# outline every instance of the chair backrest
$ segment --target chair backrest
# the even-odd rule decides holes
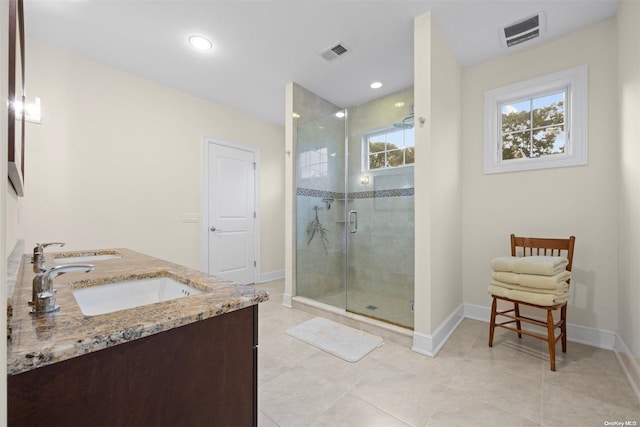
[[[511,256],[565,256],[568,260],[567,270],[571,272],[572,266],[572,260],[574,251],[575,237],[571,236],[567,239],[542,238],[522,237],[517,237],[511,233]]]

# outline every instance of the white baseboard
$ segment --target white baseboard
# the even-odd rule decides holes
[[[635,358],[624,341],[619,334],[616,334],[615,347],[614,351],[638,400],[640,401],[640,366],[639,359]]]
[[[413,337],[413,343],[412,350],[418,353],[426,355],[434,358],[464,318],[464,304],[462,304],[436,329],[432,335],[428,335],[417,332],[414,332]]]
[[[282,301],[282,305],[288,308],[293,308],[292,303],[292,296],[286,293],[283,293]]]
[[[283,270],[278,270],[276,271],[264,273],[260,273],[259,282],[257,283],[262,283],[280,279],[283,279],[285,276],[285,271]]]
[[[640,401],[640,365],[639,360],[635,358],[622,338],[616,333],[606,330],[568,323],[567,328],[567,340],[600,348],[614,351],[623,369],[636,396]],[[490,307],[469,304],[461,304],[431,335],[413,332],[412,351],[431,357],[435,357],[461,322],[466,318],[472,319],[489,323],[490,319]],[[292,296],[284,293],[282,305],[292,308]]]
[[[567,328],[567,340],[600,348],[614,351],[638,400],[640,400],[640,366],[639,359],[634,358],[632,353],[619,334],[606,330],[568,323]],[[435,357],[461,322],[466,318],[472,319],[489,323],[490,319],[490,307],[468,304],[461,304],[431,335],[414,332],[412,350],[418,353],[431,357]],[[282,305],[292,308],[292,296],[284,293]]]
[[[575,324],[567,323],[567,340],[573,342],[584,344],[599,348],[610,350],[614,350],[616,339],[616,333],[609,331]],[[480,306],[471,304],[464,304],[464,317],[489,323],[491,311],[489,307]]]
[[[488,307],[470,304],[464,304],[464,314],[465,318],[481,321],[489,323],[491,311]]]

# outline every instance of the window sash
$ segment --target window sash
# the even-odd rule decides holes
[[[407,163],[407,151],[413,149],[414,145],[414,141],[407,141],[407,130],[390,127],[379,130],[363,134],[363,152],[367,154],[363,158],[363,170],[368,171],[376,171],[394,169],[401,167],[412,166],[414,163]],[[373,159],[384,155],[383,165],[379,167],[373,168],[371,167]],[[401,156],[401,162],[394,166],[389,164],[390,158],[395,153]],[[377,151],[371,151],[371,143],[382,143],[382,136],[384,136],[384,144],[383,148]],[[398,138],[388,138],[392,134],[401,135],[402,142],[399,146]],[[393,144],[392,148],[388,144]]]
[[[569,120],[571,108],[569,101],[569,96],[570,86],[566,85],[560,88],[545,91],[533,94],[524,98],[513,98],[499,102],[497,106],[497,117],[498,121],[497,126],[498,132],[497,151],[497,155],[500,162],[510,162],[519,159],[515,158],[504,159],[503,155],[504,149],[504,136],[522,133],[528,133],[529,148],[528,153],[530,154],[522,158],[535,159],[549,156],[570,155],[570,131]],[[558,94],[562,94],[563,98],[563,122],[540,126],[534,126],[534,116],[536,108],[534,108],[534,102],[539,99]],[[563,126],[564,138],[563,152],[552,152],[544,155],[532,156],[535,138],[534,135],[537,131],[553,128]],[[503,115],[502,111],[505,106],[524,103],[528,103],[529,119],[528,127],[510,132],[503,132]]]
[[[484,155],[484,173],[488,174],[583,165],[588,164],[587,148],[588,144],[587,122],[588,118],[588,79],[587,66],[583,65],[529,80],[490,90],[485,92]],[[506,103],[524,99],[535,98],[551,93],[561,91],[566,87],[565,110],[565,144],[564,153],[560,153],[530,158],[502,159],[501,114],[500,106]]]

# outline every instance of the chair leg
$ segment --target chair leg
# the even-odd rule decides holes
[[[565,354],[566,353],[567,345],[566,324],[567,305],[564,305],[561,309],[561,326],[562,340],[561,338],[562,346],[562,350]]]
[[[493,297],[493,300],[491,309],[490,326],[489,343],[489,347],[492,347],[494,334],[495,326],[496,315],[497,305],[497,301],[495,297]]]
[[[516,319],[516,324],[518,331],[518,338],[522,338],[522,334],[520,331],[522,330],[521,325],[520,317],[519,304],[516,302],[514,302],[514,312]]]
[[[555,362],[555,330],[554,323],[553,314],[551,309],[547,309],[547,317],[548,339],[549,355],[550,361],[551,371],[556,371]]]

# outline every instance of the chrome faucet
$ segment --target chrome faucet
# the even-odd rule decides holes
[[[54,245],[58,245],[62,247],[66,244],[65,243],[59,242],[54,242],[50,243],[45,243],[43,244],[37,243],[33,250],[33,255],[31,261],[33,265],[33,272],[38,275],[34,278],[34,282],[32,292],[32,298],[29,302],[29,305],[34,305],[37,298],[37,289],[41,289],[43,287],[39,285],[36,289],[36,277],[40,280],[43,272],[46,271],[45,264],[44,248],[48,246]]]
[[[34,306],[30,312],[34,314],[39,313],[56,312],[60,307],[55,304],[56,296],[56,291],[53,287],[53,279],[58,276],[66,273],[75,272],[89,272],[94,270],[94,266],[90,264],[75,264],[61,265],[48,268],[44,265],[45,260],[43,252],[44,247],[54,244],[64,246],[64,243],[49,243],[45,244],[38,244],[34,249],[34,256],[32,262],[34,265],[33,269],[36,275],[33,279],[32,290],[32,301],[29,302]]]
[[[37,243],[33,250],[32,264],[34,264],[34,272],[38,273],[39,272],[38,268],[44,265],[45,261],[44,252],[44,248],[48,246],[54,245],[58,245],[62,247],[66,244],[62,242],[52,242],[50,243],[45,243],[43,244]]]

